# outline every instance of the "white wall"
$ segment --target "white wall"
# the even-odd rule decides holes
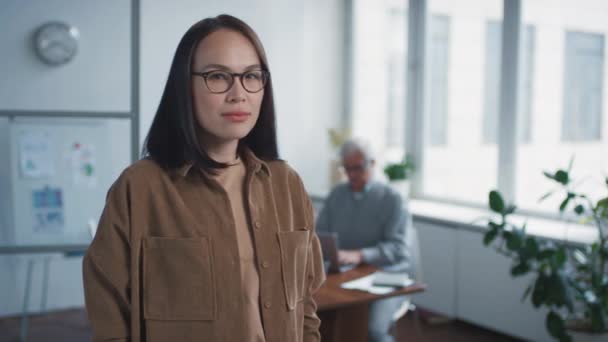
[[[338,125],[342,110],[343,1],[255,0],[209,1],[191,0],[175,1],[141,0],[140,14],[140,135],[143,142],[156,109],[178,41],[190,25],[203,18],[223,13],[235,15],[245,20],[256,30],[264,44],[268,55],[275,89],[280,154],[301,174],[310,193],[327,193],[330,152],[327,129]],[[129,72],[130,45],[128,41],[130,22],[118,19],[130,16],[129,1],[83,1],[70,0],[32,1],[0,0],[0,74],[0,109],[112,111],[129,111]],[[66,66],[42,71],[29,45],[32,30],[41,22],[58,19],[70,22],[81,28],[81,43],[78,57]],[[67,259],[57,256],[52,259],[49,292],[48,309],[55,309],[83,305],[80,258]],[[9,259],[0,256],[0,316],[18,313],[21,308],[27,261],[22,258]],[[30,311],[39,311],[42,262],[34,268],[32,295]]]
[[[109,111],[128,112],[130,108],[130,34],[130,7],[127,1],[120,0],[102,1],[56,0],[49,1],[39,0],[30,0],[26,2],[18,0],[0,0],[0,41],[2,45],[0,52],[0,110],[38,110]],[[33,49],[33,36],[36,29],[42,24],[49,21],[64,21],[79,29],[80,37],[77,55],[70,63],[57,67],[50,67],[40,62]]]
[[[483,236],[482,232],[467,230],[453,225],[414,219],[418,232],[424,281],[427,285],[427,291],[413,298],[414,302],[424,308],[513,336],[533,341],[552,341],[545,327],[546,310],[537,310],[533,308],[529,298],[523,303],[521,299],[525,289],[532,279],[529,275],[522,278],[511,278],[510,273],[510,260],[491,249],[484,246],[482,242]]]

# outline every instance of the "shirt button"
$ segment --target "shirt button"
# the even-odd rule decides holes
[[[262,263],[262,267],[264,268],[268,268],[270,265],[271,264],[267,261],[265,261]]]
[[[264,304],[264,307],[267,309],[271,308],[272,305],[270,301],[266,301]]]
[[[259,230],[261,226],[260,222],[259,221],[255,221],[254,226],[256,230]]]

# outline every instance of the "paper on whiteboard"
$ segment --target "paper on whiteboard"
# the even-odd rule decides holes
[[[61,188],[52,188],[46,185],[46,187],[32,191],[32,202],[34,218],[34,231],[39,232],[49,232],[56,233],[62,231],[64,225],[63,194]]]
[[[72,143],[71,158],[71,162],[73,181],[74,185],[82,185],[90,187],[94,187],[97,185],[97,181],[96,158],[94,146],[87,144],[83,144],[79,142]]]
[[[50,134],[47,132],[21,132],[18,138],[18,149],[20,169],[22,177],[27,178],[42,178],[50,176],[53,174],[53,161],[51,153],[51,147]]]

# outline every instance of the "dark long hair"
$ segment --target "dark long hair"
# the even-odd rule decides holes
[[[217,162],[210,158],[201,146],[197,137],[197,123],[194,117],[192,100],[191,73],[192,58],[198,43],[208,35],[220,29],[228,29],[241,33],[251,41],[259,57],[263,69],[269,71],[267,59],[262,44],[253,29],[241,20],[229,15],[221,15],[202,20],[194,24],[183,36],[176,50],[162,97],[144,144],[142,152],[142,157],[150,157],[158,163],[162,168],[177,168],[187,163],[192,163],[196,166],[213,173],[214,169],[226,167],[226,164]],[[239,150],[245,145],[259,158],[266,160],[278,160],[278,152],[276,134],[276,124],[272,84],[270,76],[265,87],[258,120],[248,135],[239,141]]]

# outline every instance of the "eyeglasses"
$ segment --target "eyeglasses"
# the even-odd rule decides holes
[[[367,162],[363,162],[363,163],[356,165],[352,165],[348,166],[342,165],[341,168],[344,172],[349,173],[360,173],[367,170],[368,166],[368,164]]]
[[[207,88],[212,93],[218,94],[227,92],[233,85],[235,81],[235,77],[239,77],[241,84],[246,91],[250,93],[256,93],[262,90],[265,86],[270,75],[268,71],[262,70],[252,70],[241,73],[232,73],[220,70],[211,70],[213,71],[201,72],[191,72],[192,75],[203,77]]]

